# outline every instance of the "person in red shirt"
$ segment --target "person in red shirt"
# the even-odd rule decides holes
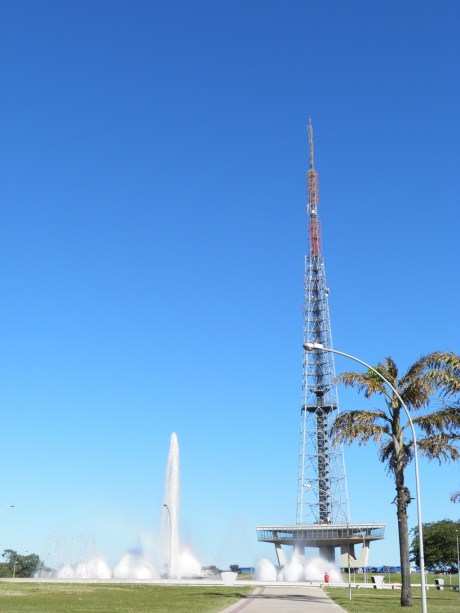
[[[324,575],[324,580],[327,585],[329,582],[329,575],[327,571],[326,571]]]

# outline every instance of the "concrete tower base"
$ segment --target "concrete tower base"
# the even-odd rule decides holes
[[[357,568],[367,566],[370,542],[384,538],[385,524],[348,524],[325,524],[282,526],[268,526],[256,528],[259,541],[274,543],[279,566],[284,567],[287,562],[282,545],[292,546],[304,556],[305,548],[318,548],[320,557],[332,563],[336,563],[335,556],[335,549],[340,547],[340,568]],[[355,557],[355,545],[361,545],[362,547],[359,558]]]

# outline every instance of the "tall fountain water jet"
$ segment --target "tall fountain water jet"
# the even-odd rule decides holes
[[[161,535],[162,544],[161,551],[164,560],[166,558],[165,553],[167,551],[169,571],[168,573],[171,579],[176,571],[176,563],[179,553],[179,473],[180,465],[179,448],[177,434],[173,432],[170,439],[170,445],[166,470],[163,503],[163,513],[161,523]],[[165,539],[166,534],[170,537]]]
[[[163,502],[163,510],[160,523],[159,556],[160,568],[168,569],[167,573],[169,577],[187,577],[201,575],[201,565],[194,555],[180,543],[179,527],[180,473],[179,442],[176,433],[172,433],[171,437],[165,479]]]

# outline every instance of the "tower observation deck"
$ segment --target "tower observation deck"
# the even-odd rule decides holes
[[[331,427],[339,410],[337,390],[334,384],[335,370],[333,353],[325,351],[308,352],[304,350],[303,359],[302,395],[300,427],[300,440],[298,466],[296,524],[292,526],[267,526],[257,527],[258,541],[274,543],[280,566],[286,562],[281,546],[290,545],[303,553],[306,547],[318,547],[320,555],[331,562],[335,561],[335,548],[340,546],[342,554],[341,566],[366,566],[370,541],[384,538],[384,524],[353,524],[350,519],[344,459],[342,447],[332,445],[330,434]],[[309,145],[309,168],[307,172],[307,212],[309,239],[309,254],[305,261],[304,289],[305,293],[303,342],[320,344],[329,349],[333,349],[328,299],[330,290],[327,285],[321,241],[321,227],[318,214],[319,202],[319,182],[314,160],[313,128],[310,120],[308,127]],[[356,543],[363,545],[360,558],[356,559],[353,548]]]

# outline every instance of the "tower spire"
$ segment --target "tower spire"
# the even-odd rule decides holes
[[[309,118],[308,128],[309,140],[309,151],[310,165],[310,169],[314,169],[314,151],[313,134],[313,130],[311,118]]]
[[[307,215],[309,219],[310,249],[310,255],[321,255],[321,229],[318,217],[319,193],[319,179],[318,174],[314,167],[314,157],[313,130],[311,118],[308,125],[310,167],[307,173]]]

